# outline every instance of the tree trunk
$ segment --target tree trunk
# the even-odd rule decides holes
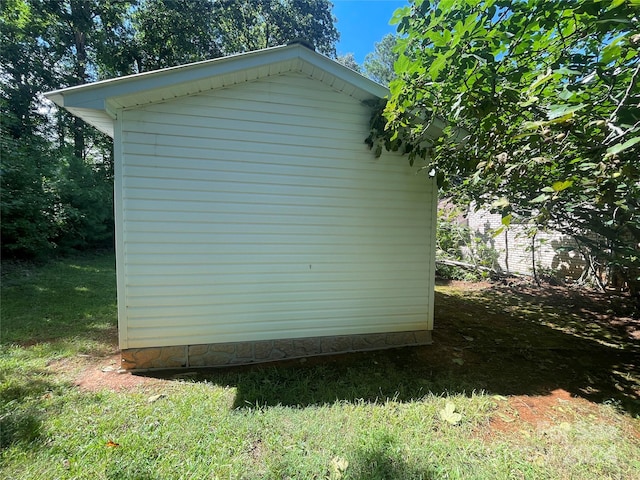
[[[71,17],[74,33],[74,44],[76,52],[75,75],[78,84],[82,84],[87,83],[87,67],[86,30],[91,22],[90,6],[86,0],[75,0],[70,3],[71,12]],[[74,155],[77,159],[84,159],[85,142],[84,139],[84,122],[79,118],[75,116],[73,125]]]
[[[505,228],[505,233],[504,231],[505,239],[505,268],[508,275],[510,273],[509,262],[509,245],[508,228]]]
[[[532,236],[531,250],[532,254],[532,271],[534,279],[537,285],[540,286],[540,280],[538,276],[537,271],[535,255],[535,244],[536,234],[535,232]]]

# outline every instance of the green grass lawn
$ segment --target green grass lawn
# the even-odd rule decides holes
[[[408,349],[265,366],[191,372],[173,372],[118,392],[107,389],[87,392],[74,384],[79,372],[95,366],[115,350],[116,307],[114,257],[106,254],[57,261],[40,267],[12,267],[3,273],[0,366],[0,478],[11,479],[520,479],[640,479],[640,421],[634,411],[616,400],[593,402],[586,397],[554,402],[549,411],[558,416],[527,424],[518,414],[519,406],[533,391],[518,391],[512,384],[488,381],[473,365],[482,362],[462,348],[444,349],[445,340],[428,349],[445,357],[440,363],[426,362],[422,350]],[[463,317],[464,307],[479,309],[484,294],[439,287],[440,316]],[[464,342],[478,344],[481,339],[466,336]],[[549,374],[570,385],[552,369]],[[475,311],[475,321],[485,314]]]

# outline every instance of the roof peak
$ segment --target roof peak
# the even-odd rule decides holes
[[[315,52],[316,51],[315,47],[313,43],[307,39],[299,37],[295,38],[287,43],[288,46],[293,45],[301,45]]]

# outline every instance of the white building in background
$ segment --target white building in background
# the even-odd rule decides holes
[[[576,241],[569,237],[558,232],[548,231],[537,231],[534,237],[531,233],[529,225],[524,224],[512,223],[500,233],[494,234],[503,227],[501,214],[493,214],[486,210],[480,209],[470,209],[467,215],[466,220],[471,231],[477,233],[485,244],[495,250],[497,254],[497,263],[496,268],[507,273],[516,273],[529,275],[533,274],[534,264],[538,273],[542,271],[551,272],[558,278],[578,279],[584,272],[586,265],[584,259],[577,249]]]

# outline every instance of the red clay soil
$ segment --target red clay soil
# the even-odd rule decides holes
[[[538,429],[570,420],[576,410],[593,410],[594,406],[591,402],[577,397],[573,397],[566,391],[562,389],[557,389],[544,396],[534,396],[520,395],[507,398],[504,404],[499,406],[490,422],[492,430],[500,432],[517,432],[526,429]]]
[[[119,353],[107,357],[93,360],[85,367],[81,371],[74,382],[80,389],[87,391],[98,391],[102,390],[119,391],[135,390],[147,386],[159,386],[167,383],[170,381],[149,376],[135,375],[128,371],[119,368],[121,358]]]

